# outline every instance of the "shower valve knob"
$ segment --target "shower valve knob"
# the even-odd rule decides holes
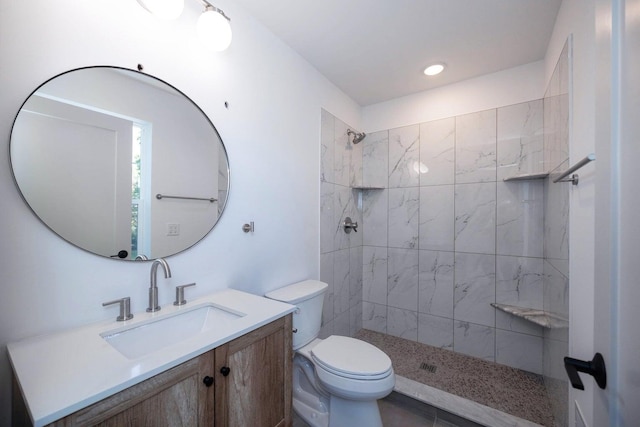
[[[350,217],[346,217],[342,225],[343,226],[346,233],[348,234],[352,231],[357,232],[358,223],[357,222],[353,222]]]

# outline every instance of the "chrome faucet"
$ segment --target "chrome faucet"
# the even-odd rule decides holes
[[[161,307],[158,304],[157,272],[158,266],[160,265],[163,267],[165,278],[171,278],[171,271],[169,266],[167,262],[161,258],[157,258],[153,263],[151,267],[150,277],[149,300],[149,305],[146,311],[151,312],[159,311]]]

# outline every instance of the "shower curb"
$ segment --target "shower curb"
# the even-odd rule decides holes
[[[393,391],[401,394],[463,418],[482,425],[490,427],[544,427],[538,424],[472,401],[435,388],[401,376],[396,374],[396,383]]]

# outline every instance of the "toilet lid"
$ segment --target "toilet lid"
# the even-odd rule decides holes
[[[311,350],[311,354],[315,362],[325,369],[338,375],[352,378],[371,379],[385,378],[391,369],[391,360],[385,353],[373,345],[357,339],[341,336],[330,336],[317,345]]]

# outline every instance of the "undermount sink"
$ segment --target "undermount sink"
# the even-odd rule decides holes
[[[191,338],[212,329],[221,327],[245,315],[246,314],[222,308],[212,304],[206,304],[155,318],[127,327],[114,329],[100,334],[110,345],[127,358],[132,359],[147,355],[166,347]]]

